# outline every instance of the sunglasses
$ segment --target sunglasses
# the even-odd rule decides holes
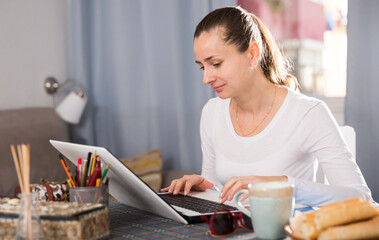
[[[233,213],[227,210],[219,210],[214,212],[209,219],[204,216],[201,217],[203,221],[209,224],[209,234],[213,236],[222,236],[234,233],[238,227],[242,227],[248,230],[253,231],[253,227],[250,218],[241,212],[237,213]]]

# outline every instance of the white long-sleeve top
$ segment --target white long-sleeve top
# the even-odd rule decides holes
[[[231,178],[235,176],[287,176],[289,181],[295,184],[295,198],[297,203],[312,206],[320,206],[328,203],[356,197],[372,200],[371,193],[359,168],[356,163],[343,138],[339,127],[325,103],[317,99],[306,96],[288,89],[288,93],[278,112],[265,129],[257,135],[250,137],[241,137],[234,130],[229,111],[230,99],[213,98],[209,100],[202,110],[200,129],[203,158],[202,176],[213,183],[220,189]],[[317,166],[317,160],[326,176],[330,185],[315,183]]]

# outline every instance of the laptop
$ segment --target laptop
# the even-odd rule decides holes
[[[115,156],[104,147],[92,146],[52,140],[49,142],[62,154],[69,160],[76,165],[78,157],[86,159],[89,152],[96,153],[100,158],[103,163],[111,165],[107,175],[109,179],[109,193],[118,201],[129,206],[134,207],[164,217],[186,224],[200,222],[202,223],[201,216],[210,216],[215,210],[226,209],[232,212],[239,212],[230,201],[224,204],[218,204],[220,192],[213,190],[207,190],[203,192],[198,192],[192,191],[186,196],[180,194],[176,196],[166,193],[162,194],[158,194],[146,184]],[[193,206],[186,206],[187,203]]]

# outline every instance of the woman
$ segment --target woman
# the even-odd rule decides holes
[[[221,189],[220,202],[230,201],[238,190],[245,188],[251,183],[270,181],[288,181],[295,184],[295,198],[297,203],[313,206],[317,206],[336,201],[357,197],[371,200],[371,194],[359,169],[346,145],[336,122],[327,107],[322,101],[305,96],[295,91],[297,87],[297,80],[289,74],[290,66],[279,50],[269,31],[258,18],[239,7],[226,7],[211,12],[198,24],[194,36],[194,51],[197,63],[203,71],[203,82],[213,88],[219,96],[208,101],[202,111],[200,128],[203,156],[202,175],[188,175],[174,181],[161,191],[177,194],[182,189],[186,195],[191,190],[203,190],[212,188]],[[328,179],[330,185],[315,183],[314,179],[317,159]]]

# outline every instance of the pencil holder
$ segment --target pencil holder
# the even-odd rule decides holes
[[[69,187],[70,202],[85,203],[99,203],[104,204],[108,207],[108,198],[109,194],[108,185],[101,185],[103,186],[95,187],[75,187],[77,188]]]

